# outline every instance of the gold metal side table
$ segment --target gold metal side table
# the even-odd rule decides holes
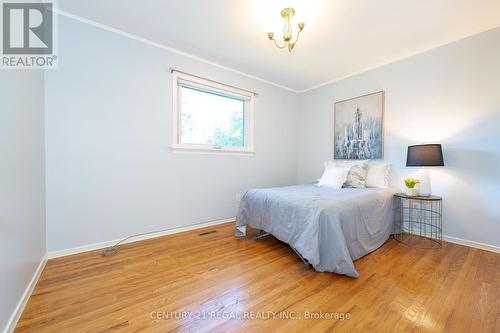
[[[438,196],[409,196],[403,193],[398,193],[394,195],[395,204],[394,225],[393,235],[395,239],[407,245],[423,248],[440,248],[442,245],[442,198]]]

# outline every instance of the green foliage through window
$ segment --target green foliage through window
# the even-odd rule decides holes
[[[181,116],[181,143],[194,144],[205,144],[230,147],[244,147],[245,127],[245,101],[238,99],[182,86],[181,89],[182,101]]]

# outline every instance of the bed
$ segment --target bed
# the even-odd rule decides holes
[[[322,272],[332,272],[353,277],[358,277],[353,261],[379,248],[390,236],[392,229],[392,200],[394,191],[388,188],[368,188],[362,189],[348,188],[336,189],[309,184],[303,185],[248,190],[242,198],[236,220],[236,236],[246,236],[246,225],[271,234],[289,245],[316,270]]]

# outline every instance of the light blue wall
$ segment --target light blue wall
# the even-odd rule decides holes
[[[65,18],[60,17],[59,69],[46,74],[47,232],[48,250],[53,251],[120,238],[131,234],[158,229],[180,227],[211,220],[234,216],[237,206],[235,196],[250,187],[264,187],[312,181],[321,175],[323,160],[333,158],[333,105],[336,101],[380,90],[385,90],[385,159],[394,165],[392,184],[398,188],[402,178],[416,171],[404,167],[407,145],[422,142],[440,142],[444,146],[446,167],[431,171],[433,191],[444,196],[444,233],[450,236],[499,246],[500,213],[495,208],[496,198],[500,197],[498,176],[493,166],[499,164],[498,131],[500,98],[498,94],[499,79],[500,29],[492,30],[299,95],[285,90],[178,54]],[[183,155],[171,153],[171,84],[170,67],[176,68],[261,93],[256,99],[255,144],[256,156]]]
[[[297,168],[297,138],[298,94],[255,80],[122,36],[65,18],[59,17],[59,68],[46,74],[46,87],[47,239],[49,252],[120,238],[132,234],[159,229],[180,227],[215,219],[227,218],[235,215],[237,207],[236,194],[244,192],[247,188],[290,184],[296,182]],[[171,67],[257,92],[255,103],[255,156],[225,156],[176,154],[171,152],[172,80],[169,71]]]
[[[500,27],[493,30],[339,81],[305,93],[301,97],[298,140],[298,182],[312,181],[322,174],[322,161],[333,158],[333,110],[334,102],[381,90],[385,91],[384,151],[385,159],[393,165],[392,185],[401,188],[401,179],[414,173],[415,169],[405,167],[407,145],[424,142],[437,142],[443,144],[446,167],[430,169],[433,192],[444,197],[444,234],[453,237],[500,246],[500,212],[498,205],[500,193],[500,92]]]
[[[0,70],[0,239],[0,331],[8,324],[11,316],[45,255],[44,156],[43,72],[36,70]]]

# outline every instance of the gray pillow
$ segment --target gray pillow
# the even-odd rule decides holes
[[[346,166],[351,167],[347,177],[346,181],[343,186],[343,188],[366,188],[366,180],[368,169],[368,160],[363,160],[359,161],[338,161],[335,165],[342,166]]]

